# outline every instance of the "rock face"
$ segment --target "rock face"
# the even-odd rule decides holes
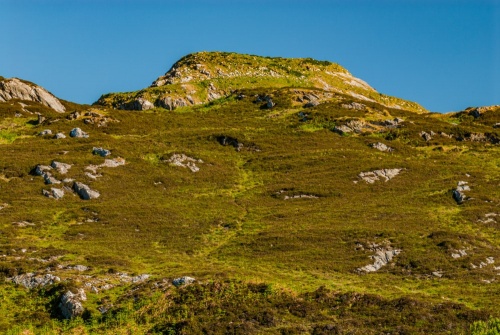
[[[165,162],[167,162],[175,166],[179,166],[181,167],[188,168],[193,172],[197,172],[201,169],[195,164],[198,163],[202,163],[204,162],[200,159],[196,159],[188,156],[184,154],[174,154]]]
[[[392,152],[394,149],[380,142],[376,142],[378,143],[373,143],[369,145],[371,147],[380,151],[385,152]]]
[[[87,133],[83,131],[79,128],[73,128],[70,132],[70,137],[83,138],[87,138],[89,137],[88,133]]]
[[[156,100],[156,105],[163,108],[170,110],[173,110],[179,107],[184,107],[190,105],[187,101],[182,98],[176,98],[172,99],[171,97],[163,97]]]
[[[196,279],[191,277],[185,276],[182,277],[173,279],[172,284],[177,287],[190,284],[194,282]]]
[[[21,275],[15,276],[10,279],[13,283],[24,286],[29,289],[35,288],[42,287],[53,284],[60,281],[60,278],[51,274],[40,275],[36,275],[33,273],[27,273]]]
[[[100,193],[96,191],[91,189],[89,186],[79,182],[75,182],[73,185],[73,190],[79,195],[81,199],[85,200],[89,200],[98,198],[100,195]]]
[[[56,97],[41,87],[34,84],[30,85],[16,78],[11,78],[0,81],[0,102],[5,102],[12,99],[26,100],[36,102],[48,107],[60,113],[64,113],[66,110],[64,106]]]
[[[363,121],[357,120],[352,120],[345,123],[347,124],[336,126],[334,127],[333,131],[341,135],[348,133],[360,133],[362,132],[364,127],[365,127],[365,123]]]
[[[368,172],[362,172],[357,176],[368,183],[372,184],[376,181],[380,180],[383,178],[386,182],[398,175],[403,169],[383,169],[379,170],[376,170]]]
[[[73,318],[80,315],[85,311],[83,307],[82,302],[87,300],[86,294],[82,288],[78,289],[76,294],[72,293],[71,291],[67,291],[61,298],[61,300],[59,304],[59,308],[64,318],[69,319]]]

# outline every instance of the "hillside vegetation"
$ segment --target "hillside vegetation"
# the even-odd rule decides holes
[[[286,59],[222,53],[198,53],[184,57],[150,87],[137,92],[106,94],[91,106],[62,101],[67,113],[62,114],[36,102],[15,100],[0,102],[0,333],[17,334],[484,334],[498,326],[500,298],[500,106],[470,108],[459,113],[431,114],[417,104],[380,94],[338,65],[309,59]],[[100,195],[89,200],[75,192],[81,182]],[[61,306],[63,295],[79,307],[66,314]],[[71,165],[68,169],[48,168],[54,161]],[[89,137],[70,137],[73,128],[78,128]],[[101,156],[98,147],[110,151],[108,156]],[[181,98],[186,104],[167,104]]]

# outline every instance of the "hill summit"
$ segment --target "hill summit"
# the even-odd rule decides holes
[[[326,61],[320,61],[309,58],[294,58],[266,57],[224,52],[200,52],[187,55],[175,63],[168,72],[156,79],[150,87],[135,92],[108,94],[101,97],[95,104],[121,109],[132,110],[145,110],[157,107],[163,107],[171,110],[180,107],[202,104],[227,96],[236,90],[266,87],[270,89],[294,88],[307,89],[317,92],[321,98],[319,102],[341,96],[349,97],[373,103],[378,103],[387,107],[408,110],[416,112],[427,112],[423,107],[415,103],[384,95],[379,93],[364,81],[355,77],[340,65]]]

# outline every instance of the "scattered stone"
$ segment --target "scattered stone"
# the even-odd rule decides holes
[[[309,108],[318,106],[321,103],[317,100],[312,100],[308,102],[304,105],[304,108]]]
[[[266,97],[265,100],[266,98],[266,103],[265,107],[268,109],[274,108],[273,107],[277,104],[275,103],[274,103],[270,97]]]
[[[66,138],[66,134],[65,136],[64,134],[59,132],[60,133],[55,133],[57,134],[53,137],[56,139],[64,139]]]
[[[40,114],[38,114],[38,119],[37,117],[36,125],[40,125],[47,119],[44,117]]]
[[[394,256],[398,255],[402,251],[398,249],[392,249],[391,247],[381,248],[377,247],[374,255],[369,257],[374,260],[374,263],[365,266],[357,269],[358,272],[363,272],[368,273],[378,271],[382,267],[388,264],[392,260]]]
[[[44,189],[43,188],[42,193],[43,195],[50,198],[57,199],[63,198],[64,194],[64,190],[62,189],[55,188],[51,188],[50,192]]]
[[[94,190],[93,190],[88,186],[84,184],[79,182],[74,182],[73,187],[74,191],[79,195],[81,199],[85,200],[89,200],[98,198],[100,195],[100,193]]]
[[[451,254],[451,257],[455,259],[461,258],[462,257],[467,256],[466,250],[464,249],[460,249],[462,250],[455,250],[455,252]]]
[[[84,310],[82,303],[82,301],[86,301],[87,299],[85,292],[82,288],[79,288],[75,294],[68,290],[61,298],[59,305],[60,311],[64,318],[69,319],[73,318],[82,314],[83,314]]]
[[[13,226],[14,225],[18,227],[22,227],[35,226],[35,224],[31,222],[27,221],[21,221],[17,222],[13,222]]]
[[[104,163],[103,163],[98,167],[110,167],[112,168],[120,166],[125,165],[125,159],[124,159],[120,157],[116,157],[118,158],[110,159],[105,159]]]
[[[81,114],[77,111],[75,111],[73,112],[66,117],[69,120],[75,120],[79,118]]]
[[[100,147],[94,147],[92,153],[95,155],[100,155],[101,157],[105,157],[111,154],[110,150],[104,149]]]
[[[347,124],[336,126],[334,127],[333,131],[341,135],[348,133],[354,132],[355,133],[360,133],[362,132],[364,127],[365,127],[365,123],[363,121],[357,120],[352,120],[345,123]]]
[[[51,166],[41,165],[37,165],[33,171],[31,172],[37,176],[44,176],[47,172],[52,170],[52,168]]]
[[[460,204],[464,202],[467,198],[467,197],[464,192],[466,191],[470,191],[470,187],[467,185],[468,183],[464,181],[459,181],[456,189],[453,190],[453,197],[458,204]]]
[[[222,135],[223,136],[219,136],[216,138],[219,143],[224,146],[232,146],[239,152],[243,147],[243,143],[239,142],[236,138],[231,137]]]
[[[500,123],[497,123],[493,125],[493,128],[500,128]]]
[[[52,161],[51,166],[53,168],[59,172],[61,174],[66,174],[68,171],[72,166],[72,165],[65,163],[54,161]]]
[[[9,205],[6,203],[2,203],[4,204],[0,204],[0,210],[1,210],[8,207]]]
[[[432,138],[431,134],[427,133],[428,132],[421,131],[419,135],[426,141],[430,141]]]
[[[41,136],[50,135],[52,134],[52,131],[49,129],[46,129],[42,131],[37,135]]]
[[[203,163],[202,159],[197,159],[187,156],[184,154],[174,154],[165,162],[167,162],[175,166],[179,166],[181,167],[188,168],[193,172],[197,172],[201,169],[195,164],[198,163]]]
[[[131,282],[134,283],[141,283],[145,281],[150,278],[150,275],[148,274],[140,274],[142,275],[138,275],[131,278]]]
[[[32,273],[25,273],[27,274],[18,275],[11,278],[10,280],[17,285],[21,285],[29,289],[37,288],[42,287],[53,284],[60,281],[60,278],[51,274],[39,275]]]
[[[365,110],[366,109],[366,105],[360,103],[354,102],[352,102],[348,104],[342,104],[341,107],[345,109],[361,110]]]
[[[89,267],[82,265],[76,265],[72,266],[67,266],[66,269],[71,270],[76,270],[81,272],[88,271],[89,269]]]
[[[318,199],[318,196],[305,194],[299,194],[301,195],[286,196],[285,194],[284,199],[284,200],[297,199]]]
[[[434,271],[436,272],[432,272],[432,276],[433,275],[436,277],[441,278],[443,276],[443,272],[441,271]]]
[[[357,176],[368,183],[372,184],[376,181],[381,180],[379,179],[384,178],[386,182],[398,175],[403,169],[384,169],[380,170],[376,170],[368,172],[362,172]]]
[[[49,173],[48,172],[43,175],[45,184],[49,185],[52,184],[59,184],[62,182],[58,180]]]
[[[185,285],[193,284],[192,283],[197,280],[196,279],[191,277],[185,276],[182,277],[173,279],[172,284],[177,287]]]
[[[405,120],[398,118],[394,118],[396,119],[389,120],[385,120],[383,123],[385,126],[395,128],[393,127],[398,127],[400,123],[401,123]]]
[[[73,128],[70,132],[70,137],[81,138],[87,138],[89,137],[88,133],[87,133],[83,131],[79,128]]]
[[[390,152],[394,151],[394,149],[380,142],[376,142],[369,145],[371,147],[380,151],[385,152]]]

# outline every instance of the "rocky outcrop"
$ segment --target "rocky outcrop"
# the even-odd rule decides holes
[[[85,200],[89,200],[98,198],[100,195],[100,193],[96,191],[91,189],[88,185],[78,182],[73,183],[73,190],[79,195],[81,199]]]
[[[84,306],[83,308],[82,302],[87,300],[85,292],[82,288],[78,289],[76,294],[68,290],[67,292],[62,295],[59,305],[60,312],[64,318],[69,319],[82,315],[84,311]]]
[[[170,158],[165,161],[175,166],[179,166],[181,167],[188,168],[193,172],[197,172],[201,169],[195,164],[198,163],[202,163],[204,162],[200,159],[196,159],[188,156],[184,154],[173,154]]]
[[[378,180],[385,179],[385,183],[386,182],[390,180],[399,174],[403,169],[383,169],[379,170],[376,170],[368,172],[362,172],[357,176],[361,179],[371,184]]]
[[[34,273],[25,273],[27,274],[18,275],[11,278],[9,280],[18,285],[21,285],[29,289],[32,289],[42,287],[53,284],[60,281],[60,278],[51,274],[37,275]]]
[[[12,99],[16,99],[36,102],[48,107],[60,113],[64,113],[66,109],[62,103],[53,95],[42,87],[33,84],[29,84],[20,80],[17,77],[0,81],[0,102],[5,102]]]
[[[165,97],[163,97],[156,100],[155,104],[160,107],[170,110],[173,110],[180,107],[184,107],[189,106],[189,102],[188,102],[184,99],[179,97],[177,98],[173,98],[169,96]]]
[[[366,109],[366,105],[360,103],[354,102],[353,102],[346,104],[342,104],[341,107],[345,109],[357,110],[361,111]]]
[[[191,284],[196,281],[196,279],[191,277],[185,276],[182,277],[173,279],[172,284],[177,287],[185,285]]]
[[[130,102],[121,104],[118,108],[120,109],[127,110],[133,110],[142,111],[152,109],[154,108],[154,104],[147,100],[143,98],[138,98]]]

